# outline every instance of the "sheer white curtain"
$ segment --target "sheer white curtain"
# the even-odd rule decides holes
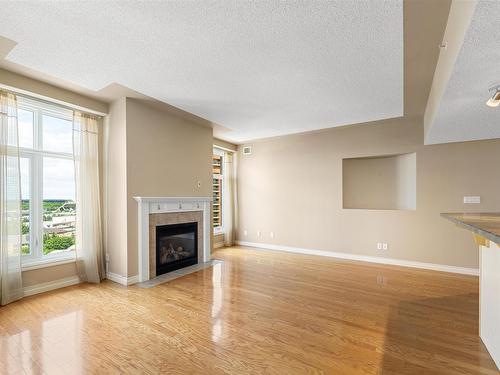
[[[80,279],[89,282],[98,283],[105,277],[101,229],[100,199],[99,188],[98,147],[98,118],[94,116],[75,111],[73,125],[73,143],[75,167],[76,199],[76,243],[77,267]]]
[[[223,200],[222,204],[223,210],[224,244],[226,246],[230,246],[234,245],[236,221],[237,216],[236,211],[237,206],[236,201],[236,155],[231,152],[225,152],[223,171],[224,178],[223,183]]]
[[[0,304],[4,305],[18,299],[23,296],[21,272],[21,204],[20,165],[18,141],[18,129],[16,96],[0,90],[0,287]]]

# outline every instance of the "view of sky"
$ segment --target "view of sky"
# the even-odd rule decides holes
[[[22,147],[33,148],[33,113],[28,111],[22,110],[18,110],[18,128],[19,146]]]
[[[74,164],[73,159],[62,159],[50,157],[44,157],[42,162],[43,166],[43,199],[75,199]],[[42,117],[42,138],[43,150],[48,151],[72,154],[72,125],[71,121],[61,119],[44,115]],[[35,144],[34,139],[33,113],[29,111],[19,110],[18,118],[19,134],[19,146],[25,148],[33,148]],[[29,199],[30,191],[30,158],[21,157],[21,181],[22,199]]]
[[[43,141],[43,149],[47,151],[62,152],[72,154],[73,152],[72,134],[73,130],[73,125],[71,121],[65,120],[44,115],[42,119],[43,127],[42,135]]]
[[[43,199],[68,199],[75,200],[75,195],[74,164],[73,160],[50,158],[44,158],[43,165]]]

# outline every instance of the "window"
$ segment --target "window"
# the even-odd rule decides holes
[[[213,174],[213,226],[215,234],[222,233],[223,229],[222,222],[222,205],[223,183],[223,170],[224,152],[218,149],[214,149],[212,162]]]
[[[23,267],[63,260],[74,259],[76,213],[75,194],[76,196],[74,169],[72,135],[73,128],[72,111],[55,106],[22,98],[18,99],[19,134],[22,208],[22,257]]]

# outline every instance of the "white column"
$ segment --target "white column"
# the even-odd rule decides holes
[[[211,249],[210,245],[212,225],[211,224],[211,210],[210,201],[207,201],[202,204],[204,205],[203,210],[204,235],[203,254],[203,262],[206,262],[210,261],[211,255]]]
[[[138,260],[138,274],[139,282],[149,280],[149,203],[142,201],[138,201]]]
[[[480,336],[482,340],[499,369],[500,367],[500,247],[491,241],[489,247],[481,246],[480,251]]]

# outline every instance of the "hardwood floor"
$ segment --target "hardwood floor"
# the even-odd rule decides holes
[[[217,250],[213,258],[222,259],[224,263],[152,288],[124,287],[108,281],[98,285],[85,284],[27,298],[0,309],[0,373],[13,374],[37,373],[62,374],[322,374],[498,374],[495,365],[478,337],[478,278],[451,274],[285,253],[238,248]]]

